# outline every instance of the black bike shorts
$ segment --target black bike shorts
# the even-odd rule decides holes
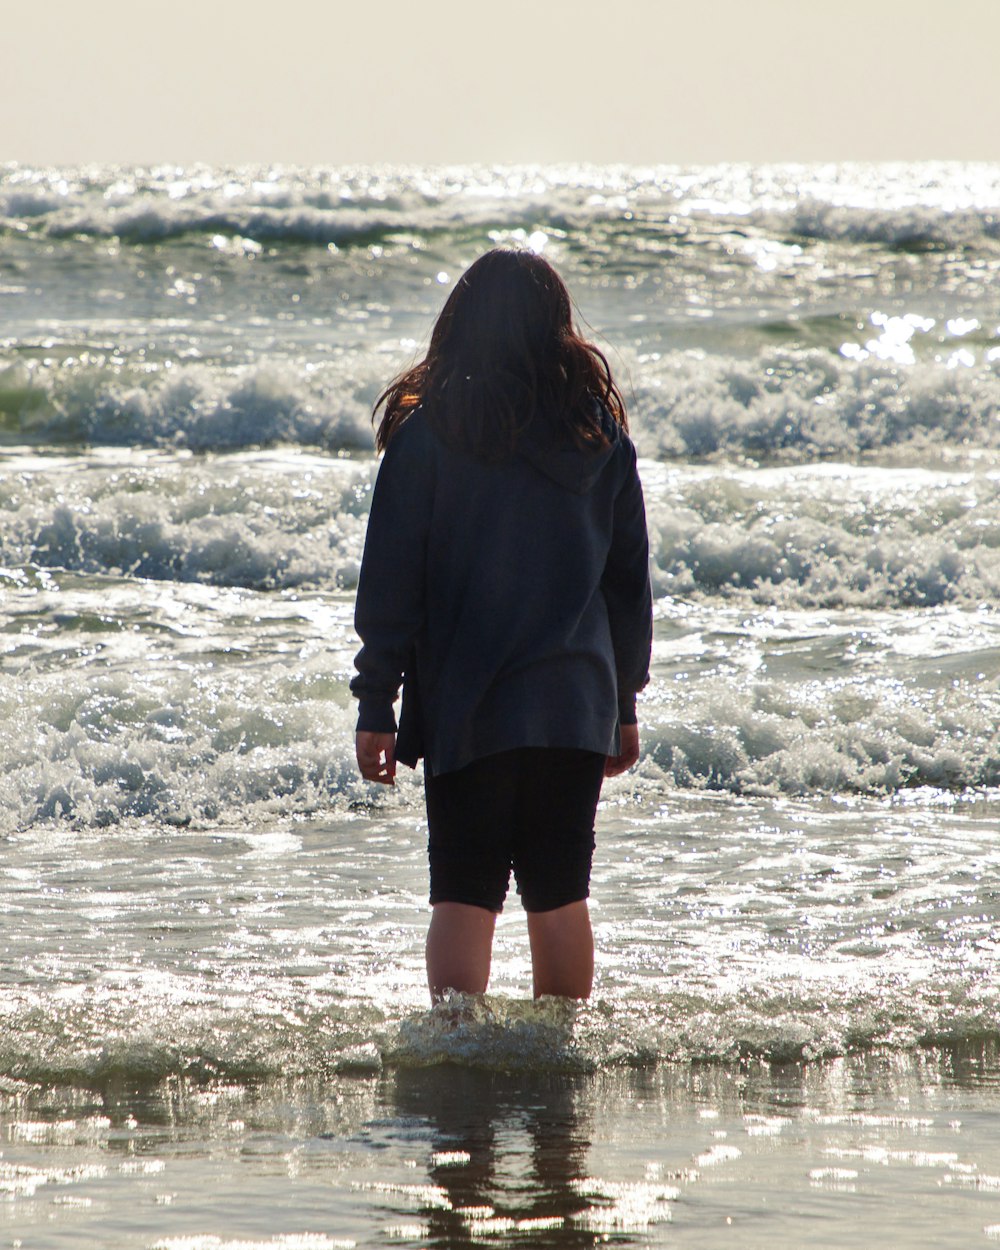
[[[525,911],[545,912],[588,897],[593,852],[595,815],[603,779],[605,756],[589,751],[559,748],[520,748],[480,758],[460,770],[436,776],[425,774],[425,794],[429,829],[430,903],[458,902],[501,913],[512,868]]]

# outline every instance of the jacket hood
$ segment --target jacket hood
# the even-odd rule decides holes
[[[562,431],[541,417],[536,417],[520,439],[517,454],[546,476],[564,488],[578,494],[585,494],[591,490],[617,449],[620,439],[620,427],[605,407],[601,405],[602,431],[609,442],[606,447],[595,449],[583,448],[568,440]]]

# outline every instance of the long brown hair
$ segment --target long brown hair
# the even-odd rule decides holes
[[[602,407],[623,430],[628,429],[625,405],[604,354],[581,336],[574,325],[569,292],[554,268],[540,256],[527,250],[496,248],[479,257],[457,282],[437,319],[426,356],[391,382],[374,404],[373,420],[384,407],[375,439],[378,449],[383,451],[398,428],[419,405],[424,408],[432,424],[444,440],[487,460],[505,459],[514,452],[520,434],[536,419],[544,420],[579,446],[598,448],[608,446]]]

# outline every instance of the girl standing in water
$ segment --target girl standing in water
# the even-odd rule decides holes
[[[528,922],[535,994],[587,998],[593,981],[593,941],[587,906],[597,804],[603,779],[627,770],[640,756],[635,694],[647,682],[651,642],[651,603],[644,505],[623,401],[603,354],[576,332],[568,290],[550,264],[532,252],[497,248],[480,257],[458,281],[436,322],[426,358],[391,383],[375,404],[382,414],[375,442],[384,455],[375,486],[358,589],[355,623],[362,642],[351,687],[360,704],[356,743],[359,769],[367,780],[393,785],[397,760],[412,767],[423,756],[429,836],[431,923],[427,941],[428,980],[433,1000],[448,991],[484,992],[488,983],[494,928],[513,870]],[[402,685],[399,726],[392,707]]]

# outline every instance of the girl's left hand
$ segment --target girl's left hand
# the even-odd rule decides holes
[[[359,769],[364,779],[381,784],[393,785],[396,771],[395,754],[395,734],[360,731],[356,735],[356,756]]]
[[[634,724],[620,725],[620,754],[606,757],[604,772],[605,777],[616,776],[628,770],[638,761],[640,753],[639,734],[638,725]]]

